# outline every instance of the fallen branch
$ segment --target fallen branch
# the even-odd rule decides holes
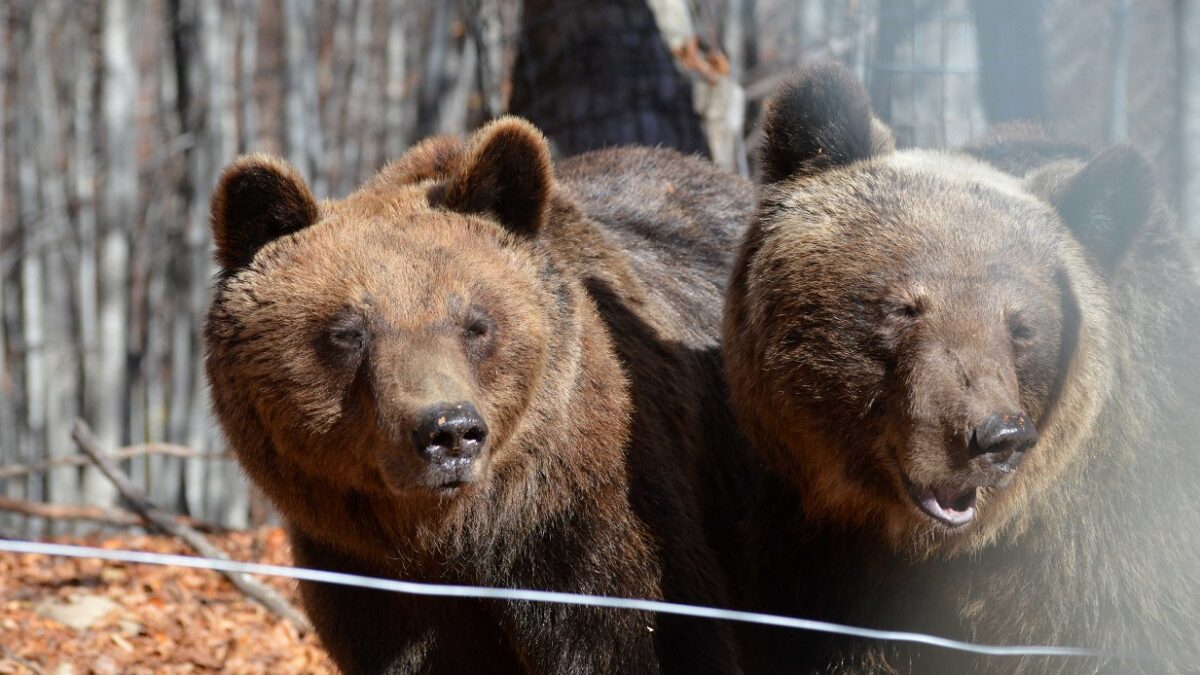
[[[105,509],[97,507],[51,504],[13,499],[0,495],[0,511],[8,512],[53,520],[83,520],[128,527],[145,525],[145,521],[135,514],[119,509]]]
[[[225,453],[199,452],[186,447],[172,444],[153,443],[126,447],[108,455],[110,459],[121,460],[153,454],[192,459],[228,459],[229,455]],[[71,455],[46,460],[28,465],[11,465],[0,468],[0,479],[7,479],[35,473],[43,473],[54,468],[92,464],[92,460],[84,455]]]
[[[89,427],[81,420],[76,420],[72,432],[72,437],[80,448],[115,486],[129,506],[156,528],[185,542],[203,556],[223,560],[229,560],[228,556],[195,529],[176,520],[173,516],[154,505],[108,457],[100,451]],[[242,573],[224,572],[225,576],[244,594],[258,602],[269,610],[291,622],[303,634],[311,630],[311,625],[303,614],[273,590],[257,580]]]
[[[51,520],[81,520],[122,527],[146,527],[150,525],[147,520],[135,513],[120,508],[106,508],[45,503],[21,500],[0,496],[0,511],[8,512]],[[173,518],[201,532],[210,533],[222,531],[224,528],[175,514]]]

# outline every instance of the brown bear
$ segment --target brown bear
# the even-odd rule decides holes
[[[529,123],[507,117],[483,128],[464,145],[451,137],[426,140],[345,199],[318,202],[292,167],[261,154],[241,158],[225,171],[213,196],[212,219],[220,271],[206,325],[207,367],[217,414],[242,466],[284,515],[299,565],[398,579],[560,591],[716,605],[729,603],[716,538],[727,536],[733,520],[721,507],[725,459],[712,452],[735,426],[724,405],[718,344],[723,280],[753,205],[752,185],[670,150],[628,149],[600,151],[559,163],[555,176],[545,140]],[[303,602],[338,667],[349,673],[740,673],[730,627],[720,622],[567,605],[416,597],[301,582]]]
[[[1082,162],[1067,147],[1010,137],[974,149],[996,167],[961,152],[895,150],[886,127],[874,119],[865,89],[840,65],[808,66],[774,96],[767,111],[758,212],[739,252],[727,296],[723,346],[734,409],[759,458],[769,467],[753,507],[751,605],[756,609],[876,628],[916,631],[987,644],[1080,646],[1121,653],[1121,657],[984,656],[899,642],[856,640],[767,629],[746,630],[747,672],[898,673],[1169,673],[1195,669],[1200,619],[1200,530],[1195,521],[1200,473],[1200,279],[1195,252],[1168,211],[1144,158],[1121,146]]]

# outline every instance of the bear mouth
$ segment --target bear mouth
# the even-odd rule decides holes
[[[464,480],[449,480],[434,487],[434,491],[444,494],[454,495],[460,490],[470,485],[470,481]]]
[[[962,527],[973,521],[976,515],[976,505],[978,488],[974,486],[964,488],[960,487],[929,486],[923,487],[916,486],[905,477],[905,483],[910,497],[920,511],[937,521],[952,528]]]
[[[430,467],[428,486],[437,494],[443,496],[454,496],[469,490],[479,478],[477,462],[468,458],[456,458],[437,467]]]
[[[478,468],[471,461],[457,462],[447,466],[436,467],[424,466],[415,475],[411,467],[397,458],[390,461],[384,461],[381,466],[384,482],[396,493],[425,492],[444,499],[470,493],[481,479]]]

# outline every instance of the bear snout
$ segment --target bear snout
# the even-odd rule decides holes
[[[417,424],[412,433],[413,444],[419,455],[433,468],[457,475],[452,482],[467,481],[471,462],[481,453],[485,445],[488,433],[487,424],[475,406],[467,401],[450,404],[439,404],[428,408],[419,415]]]
[[[1024,412],[993,414],[974,429],[970,440],[969,451],[972,458],[972,463],[987,471],[1008,474],[1015,471],[1028,450],[1036,444],[1038,435],[1032,419]]]

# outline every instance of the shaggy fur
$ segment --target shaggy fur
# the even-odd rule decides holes
[[[877,133],[860,87],[836,66],[818,65],[804,71],[769,108],[764,153],[773,168],[761,188],[757,218],[744,241],[728,292],[723,343],[733,402],[743,429],[772,471],[757,491],[751,595],[756,609],[884,628],[922,631],[991,644],[1059,644],[1176,654],[1163,662],[1053,658],[971,657],[942,650],[834,639],[768,629],[746,631],[751,672],[904,673],[1172,673],[1194,668],[1200,623],[1200,533],[1194,524],[1200,424],[1200,282],[1195,258],[1137,153],[1123,147],[1086,162],[1069,159],[1070,149],[1007,136],[974,149],[1012,174],[961,154],[920,151],[862,153]],[[994,414],[1028,415],[1039,438],[1010,473],[980,463],[972,449],[985,419]],[[973,518],[956,526],[920,507],[920,496],[936,490],[970,498]],[[821,98],[799,101],[796,90]]]
[[[752,189],[703,162],[665,150],[606,150],[563,163],[555,180],[544,139],[531,125],[511,118],[491,123],[463,146],[450,138],[425,141],[346,199],[294,206],[292,197],[309,194],[291,168],[257,155],[241,159],[226,171],[214,200],[214,229],[223,267],[206,327],[207,365],[217,412],[241,464],[284,514],[299,565],[403,579],[577,592],[720,605],[729,602],[714,542],[730,526],[719,509],[721,484],[707,425],[729,432],[733,421],[723,416],[717,348],[721,284],[738,231],[751,211]],[[576,673],[739,672],[729,628],[721,623],[570,606],[425,599],[302,582],[303,602],[339,667],[350,673]],[[464,481],[445,483],[419,458],[411,439],[416,416],[433,402],[469,401],[487,422],[487,442]],[[265,229],[241,214],[282,213]],[[243,189],[264,182],[275,191]]]

